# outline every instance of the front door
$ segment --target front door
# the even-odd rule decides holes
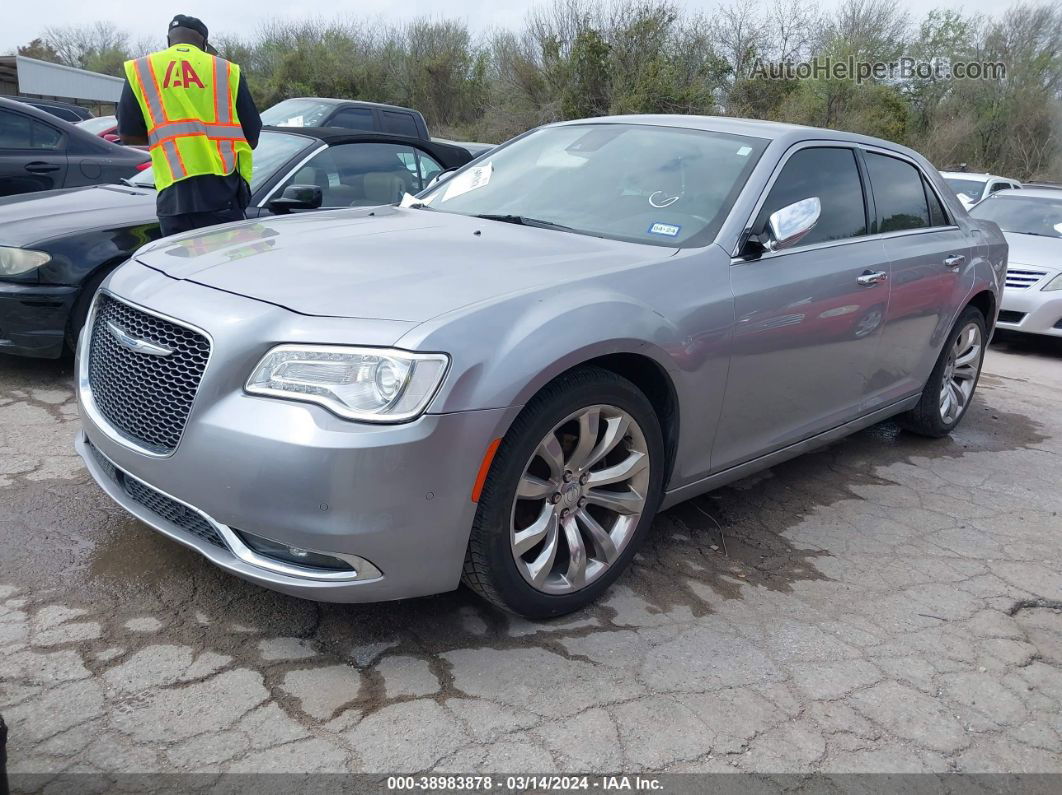
[[[815,146],[796,149],[782,167],[753,225],[754,232],[765,228],[769,214],[798,201],[817,196],[822,209],[816,226],[794,247],[735,262],[730,269],[735,305],[731,363],[723,409],[712,457],[713,469],[719,471],[796,442],[858,417],[869,377],[874,370],[883,320],[890,300],[883,240],[867,237],[868,219],[862,181],[853,149]]]

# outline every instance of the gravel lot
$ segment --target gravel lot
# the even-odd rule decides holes
[[[537,624],[501,615],[464,591],[409,602],[359,606],[317,605],[268,592],[229,576],[123,514],[90,482],[71,446],[78,425],[69,364],[0,358],[0,710],[11,726],[10,765],[13,773],[196,771],[452,771],[456,772],[693,771],[1062,771],[1062,612],[1062,503],[1062,344],[1007,341],[991,349],[977,398],[960,431],[949,441],[918,440],[887,424],[663,514],[637,564],[598,606],[562,620]]]

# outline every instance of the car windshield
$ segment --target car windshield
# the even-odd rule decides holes
[[[972,217],[993,221],[1005,232],[1053,237],[1058,238],[1062,237],[1062,199],[1022,196],[1006,196],[994,195],[977,205],[970,213]]]
[[[116,116],[105,116],[85,120],[77,123],[77,126],[93,134],[97,134],[116,126]]]
[[[980,180],[948,177],[944,179],[956,194],[964,194],[970,201],[977,201],[981,196],[987,182]]]
[[[291,99],[280,102],[261,113],[262,124],[272,126],[301,127],[305,126],[310,127],[320,126],[322,122],[335,107],[333,103],[326,103],[310,99]]]
[[[313,141],[303,136],[267,131],[263,131],[258,146],[254,151],[251,189],[252,193],[262,184],[270,179],[282,165],[302,149],[313,145]],[[132,186],[151,188],[155,187],[153,171],[150,167],[125,181]]]
[[[767,140],[714,132],[647,125],[607,123],[566,125],[539,129],[494,152],[488,159],[466,168],[420,196],[421,201],[436,210],[476,216],[494,216],[513,223],[552,227],[600,237],[673,247],[701,245],[711,242],[753,167],[767,144]]]

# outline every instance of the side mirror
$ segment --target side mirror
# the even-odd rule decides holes
[[[453,167],[439,172],[429,181],[425,188],[426,189],[431,188],[450,177],[453,173],[457,171],[457,167]]]
[[[290,185],[284,189],[281,196],[271,200],[268,205],[271,211],[280,214],[288,213],[294,210],[312,210],[319,209],[323,202],[323,192],[321,187],[317,185]]]
[[[791,204],[776,211],[769,216],[768,223],[771,239],[768,248],[773,251],[785,249],[795,245],[815,227],[822,211],[819,197],[810,197]]]

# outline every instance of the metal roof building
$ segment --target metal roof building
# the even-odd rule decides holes
[[[112,112],[120,97],[124,81],[120,78],[35,59],[19,55],[0,57],[0,95],[18,95],[67,101],[92,109],[98,114]]]

